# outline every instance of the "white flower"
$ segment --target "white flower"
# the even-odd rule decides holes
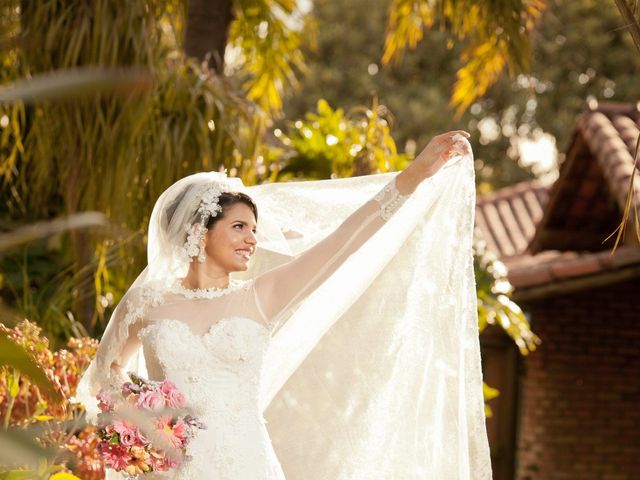
[[[185,230],[187,233],[187,238],[182,250],[181,254],[185,256],[189,262],[200,253],[200,245],[207,231],[206,225],[211,217],[215,217],[222,212],[222,208],[219,203],[220,194],[233,190],[228,185],[222,182],[215,182],[202,187],[198,193],[200,201],[197,211],[201,216],[199,224],[191,225],[186,223]]]

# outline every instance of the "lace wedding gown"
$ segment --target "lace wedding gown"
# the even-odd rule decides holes
[[[259,401],[262,366],[271,336],[270,330],[255,313],[255,294],[253,281],[234,282],[227,290],[186,290],[178,285],[162,296],[162,302],[147,308],[145,325],[136,333],[142,344],[149,378],[156,380],[171,379],[189,401],[190,410],[208,427],[200,431],[188,447],[189,460],[176,471],[157,476],[161,478],[186,479],[258,479],[271,480],[285,478],[270,441]],[[214,313],[227,311],[230,305],[236,306],[236,311],[225,316]]]
[[[206,425],[188,445],[189,460],[171,472],[150,474],[147,478],[257,480],[305,479],[310,480],[428,479],[491,480],[491,470],[484,418],[471,243],[475,197],[472,158],[468,155],[446,165],[407,199],[398,196],[393,175],[254,187],[247,190],[260,207],[258,230],[273,232],[262,241],[248,273],[235,276],[226,290],[187,290],[176,277],[171,283],[135,281],[112,316],[98,352],[79,386],[78,397],[92,414],[96,390],[107,385],[120,386],[124,380],[122,366],[142,351],[149,379],[173,381],[184,394],[191,409]],[[278,218],[275,228],[265,219]],[[281,231],[290,231],[282,239],[276,237]],[[108,478],[122,478],[110,470]]]

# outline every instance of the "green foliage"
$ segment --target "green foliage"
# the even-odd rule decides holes
[[[474,270],[476,282],[478,317],[478,326],[481,334],[488,325],[496,325],[503,329],[514,341],[522,355],[527,355],[535,350],[541,342],[540,338],[532,332],[529,322],[518,305],[510,299],[512,287],[508,281],[506,267],[490,252],[486,248],[486,243],[477,236],[474,240]],[[486,416],[491,417],[493,412],[487,402],[499,396],[499,391],[483,382],[484,407]]]
[[[474,244],[474,267],[476,280],[478,300],[478,313],[479,329],[481,333],[489,325],[499,325],[514,341],[523,356],[535,350],[541,340],[530,330],[530,325],[521,309],[509,298],[512,288],[507,279],[506,267],[490,252],[486,248],[485,242],[476,237]]]
[[[20,221],[91,210],[102,211],[117,229],[93,233],[73,231],[63,241],[63,255],[53,263],[72,268],[77,292],[65,297],[53,310],[66,313],[70,308],[90,332],[95,328],[102,306],[101,295],[115,286],[128,283],[105,273],[116,264],[121,276],[130,281],[144,262],[144,245],[141,240],[153,202],[164,189],[178,178],[196,171],[234,168],[241,176],[251,169],[245,163],[244,152],[257,152],[263,123],[255,120],[254,107],[223,78],[183,56],[164,31],[173,24],[163,20],[167,8],[176,2],[129,2],[124,9],[104,0],[91,3],[48,1],[31,3],[22,16],[23,36],[28,39],[30,48],[11,49],[10,75],[6,80],[15,80],[27,76],[46,83],[51,70],[67,72],[60,88],[83,82],[73,72],[92,72],[90,65],[144,68],[153,80],[145,93],[130,89],[105,93],[89,87],[75,96],[35,102],[32,107],[20,102],[0,106],[0,118],[9,118],[0,135],[0,173],[4,180],[0,195],[13,218]],[[137,242],[122,247],[124,241],[138,234]],[[255,183],[263,178],[254,174],[244,180]],[[15,290],[27,291],[21,285],[13,284]],[[65,315],[58,315],[59,322],[65,322]]]
[[[317,113],[307,113],[304,120],[298,120],[289,124],[290,132],[286,135],[278,131],[278,135],[283,143],[291,148],[290,156],[279,174],[278,179],[305,178],[320,179],[334,177],[344,177],[403,169],[408,161],[407,156],[398,153],[390,131],[391,116],[387,109],[378,105],[376,98],[370,109],[362,107],[353,109],[347,114],[340,108],[333,110],[326,100],[320,99],[317,105]]]
[[[96,456],[96,447],[99,440],[93,427],[85,426],[79,406],[70,404],[69,400],[75,393],[80,377],[97,351],[97,341],[90,338],[68,340],[67,349],[53,352],[49,346],[49,340],[41,335],[42,329],[26,319],[13,328],[9,328],[0,322],[0,416],[2,423],[0,434],[0,479],[79,479],[67,471],[70,464],[83,480],[98,480],[104,478],[103,468]],[[87,213],[53,221],[38,223],[0,235],[0,254],[22,243],[36,240],[71,229],[83,228],[104,223],[101,215]],[[2,307],[0,311],[4,320],[13,316],[12,311]]]

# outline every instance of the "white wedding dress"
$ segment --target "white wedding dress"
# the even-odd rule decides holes
[[[189,460],[185,462],[175,471],[156,475],[160,478],[185,479],[214,479],[227,480],[252,479],[277,480],[285,478],[271,444],[260,405],[260,382],[263,363],[272,333],[259,317],[250,318],[250,307],[255,304],[253,281],[235,283],[225,291],[192,291],[176,288],[165,294],[161,305],[148,307],[146,325],[137,333],[143,348],[149,378],[156,380],[171,379],[186,397],[195,416],[205,423],[207,429],[199,431],[188,447]],[[234,315],[221,317],[213,313],[227,310],[229,304],[240,307]],[[195,299],[189,299],[194,293],[199,296]]]
[[[125,379],[122,367],[142,353],[149,379],[170,380],[184,393],[190,408],[206,425],[188,445],[189,459],[175,470],[144,477],[199,480],[286,480],[391,480],[396,479],[491,480],[491,468],[484,419],[475,291],[471,246],[475,197],[472,156],[452,160],[407,199],[398,199],[392,174],[326,181],[267,185],[246,189],[259,206],[258,249],[249,271],[235,276],[226,290],[186,290],[177,276],[167,284],[151,270],[169,251],[149,243],[149,266],[124,297],[112,317],[97,354],[79,386],[77,398],[94,414],[96,390],[109,384],[118,388]],[[155,232],[155,208],[150,223],[150,239],[162,236]],[[122,478],[110,470],[107,478]]]

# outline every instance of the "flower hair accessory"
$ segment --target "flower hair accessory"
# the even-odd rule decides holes
[[[222,182],[217,182],[202,186],[197,193],[197,197],[200,201],[197,211],[200,217],[199,223],[194,224],[186,223],[185,228],[187,236],[183,249],[190,263],[195,256],[199,263],[204,263],[206,258],[203,242],[207,230],[206,225],[211,217],[216,217],[218,213],[222,213],[222,208],[219,203],[220,194],[233,191],[228,185]]]

